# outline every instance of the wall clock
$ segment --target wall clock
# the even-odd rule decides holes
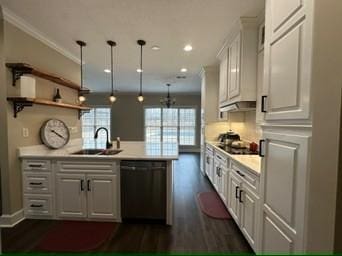
[[[40,136],[43,143],[50,148],[57,149],[58,149],[64,146],[68,143],[70,139],[70,135],[69,130],[65,123],[63,121],[56,119],[49,119],[43,124],[40,130]]]

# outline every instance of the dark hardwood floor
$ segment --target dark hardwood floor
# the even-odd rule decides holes
[[[210,218],[201,212],[197,203],[196,197],[199,192],[214,190],[206,178],[199,174],[199,154],[181,154],[179,160],[175,162],[174,183],[174,224],[172,227],[156,224],[133,224],[125,223],[119,224],[108,241],[95,251],[100,252],[183,252],[188,253],[192,252],[231,253],[252,253],[252,250],[246,241],[233,220],[221,220]],[[13,228],[6,228],[2,230],[3,246],[3,252],[36,252],[35,248],[42,236],[52,228],[58,221],[29,220],[25,220]]]

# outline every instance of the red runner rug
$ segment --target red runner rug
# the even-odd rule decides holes
[[[204,213],[210,217],[220,219],[230,219],[231,217],[225,206],[221,200],[216,192],[200,192],[202,193],[198,193],[197,198],[201,209]]]
[[[116,223],[106,222],[94,222],[72,221],[61,221],[46,234],[42,239],[36,248],[38,251],[51,252],[86,252],[91,251],[97,248],[107,241],[110,236],[113,232],[116,226]]]

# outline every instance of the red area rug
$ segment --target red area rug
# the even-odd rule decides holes
[[[197,197],[200,207],[202,211],[203,212],[210,217],[220,219],[230,219],[231,217],[225,206],[221,200],[216,192],[200,192],[202,193],[198,193]]]
[[[116,223],[102,222],[94,222],[72,221],[63,221],[59,223],[48,232],[42,239],[39,244],[36,248],[38,251],[51,252],[86,252],[91,251],[97,248],[107,241],[110,236],[113,232],[116,226]]]

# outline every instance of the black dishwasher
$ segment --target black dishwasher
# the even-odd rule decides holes
[[[167,166],[165,161],[146,161],[134,160],[132,161],[126,160],[120,162],[121,178],[121,213],[123,222],[132,221],[148,221],[165,223],[166,219],[166,174]]]

